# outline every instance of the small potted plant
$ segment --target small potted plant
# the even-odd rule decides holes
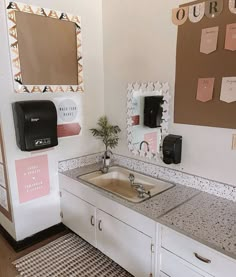
[[[107,117],[105,116],[101,116],[97,122],[98,128],[94,128],[90,129],[90,130],[95,138],[102,140],[103,143],[105,147],[104,157],[103,155],[104,162],[103,160],[105,166],[108,167],[110,163],[110,158],[109,153],[111,153],[111,149],[113,149],[118,145],[119,137],[118,135],[121,131],[119,127],[120,126],[115,125],[115,126],[110,124]]]

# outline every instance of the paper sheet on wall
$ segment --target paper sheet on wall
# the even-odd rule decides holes
[[[83,118],[82,105],[82,98],[74,98],[76,99],[62,97],[64,98],[56,98],[53,100],[55,104],[57,109],[58,119],[58,137],[65,137],[79,135],[81,134]]]
[[[226,32],[225,45],[225,49],[228,50],[235,51],[236,49],[236,23],[232,24],[228,24],[226,28]]]
[[[0,185],[0,206],[2,207],[7,211],[9,211],[9,209],[7,197],[7,193],[5,188],[2,188]]]
[[[50,192],[50,183],[49,174],[48,159],[47,155],[38,156],[15,161],[15,163],[19,197],[20,203],[28,202],[28,201],[48,195]]]
[[[198,84],[197,95],[196,99],[202,102],[206,102],[212,100],[213,97],[214,87],[215,78],[201,78],[198,80]]]
[[[202,29],[201,41],[200,48],[200,52],[205,54],[209,54],[215,51],[216,51],[217,47],[218,39],[219,27],[214,27],[210,28]]]
[[[192,23],[196,23],[201,21],[203,18],[205,14],[205,2],[200,3],[196,4],[195,4],[189,7],[189,19]]]
[[[144,135],[144,139],[147,143],[148,141],[149,146],[149,150],[153,153],[156,153],[157,151],[157,132],[154,132],[150,133]]]
[[[226,77],[222,79],[222,83],[221,92],[220,100],[225,102],[227,103],[231,103],[236,101],[236,77]]]
[[[224,4],[223,0],[216,0],[212,1],[206,1],[205,4],[205,13],[206,17],[210,18],[211,19],[215,18],[221,14],[223,10]]]
[[[4,167],[3,164],[0,164],[0,186],[4,187],[5,188],[6,188],[5,175],[4,171]]]
[[[236,14],[236,1],[234,0],[229,0],[229,10],[232,12],[230,13]]]
[[[177,8],[172,10],[172,21],[175,25],[179,26],[177,25],[182,25],[187,21],[189,13],[189,7],[180,7],[182,8]]]

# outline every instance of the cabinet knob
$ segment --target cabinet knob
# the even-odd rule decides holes
[[[95,226],[95,223],[94,216],[91,216],[90,221],[91,225],[94,226]]]
[[[210,264],[211,262],[212,261],[208,259],[203,257],[196,253],[194,253],[195,257],[199,260],[205,263]]]
[[[102,226],[102,221],[100,220],[99,219],[98,226],[99,231],[102,231],[102,227],[101,224]]]

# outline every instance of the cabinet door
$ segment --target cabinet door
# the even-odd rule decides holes
[[[136,277],[140,277],[149,276],[152,272],[152,253],[151,249],[152,243],[152,239],[148,236],[140,232],[126,224],[122,222],[102,211],[97,210],[97,243],[98,247],[101,251],[112,259],[124,268],[129,272]]]
[[[61,205],[63,216],[63,223],[69,228],[81,237],[87,241],[94,246],[96,246],[95,233],[96,220],[95,216],[96,212],[95,207],[81,199],[68,192],[64,190],[62,192]]]
[[[166,276],[175,277],[211,277],[208,273],[204,273],[194,266],[178,257],[162,248],[161,251],[161,271],[166,273],[168,275]]]

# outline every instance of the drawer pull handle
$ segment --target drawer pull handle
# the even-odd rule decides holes
[[[212,261],[208,259],[203,257],[196,253],[194,253],[195,257],[199,260],[205,263],[210,264],[211,262]]]
[[[99,219],[98,226],[99,231],[102,231],[102,225],[101,227],[102,221],[100,220]]]
[[[90,221],[91,225],[94,226],[95,226],[94,217],[95,216],[91,216]]]

